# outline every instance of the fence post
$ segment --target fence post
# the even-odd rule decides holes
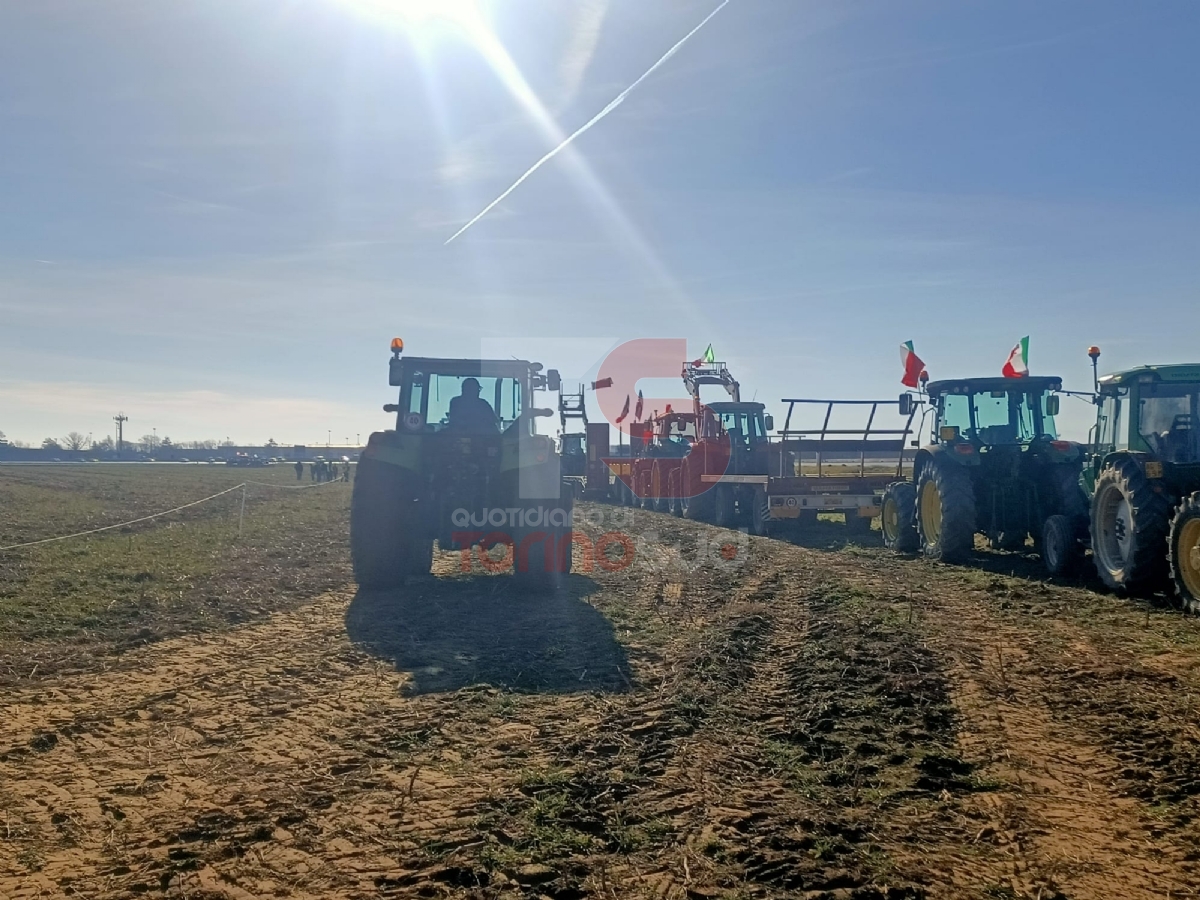
[[[242,486],[242,494],[239,517],[238,537],[240,541],[242,536],[246,499],[246,492],[247,488],[244,483]]]

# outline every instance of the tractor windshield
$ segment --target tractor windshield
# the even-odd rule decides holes
[[[1141,387],[1138,422],[1140,435],[1152,452],[1169,462],[1184,463],[1200,461],[1200,434],[1194,426],[1200,411],[1200,386],[1193,384],[1147,384]]]
[[[989,446],[1008,444],[1027,443],[1039,437],[1052,439],[1057,437],[1054,419],[1048,412],[1046,402],[1048,395],[1045,391],[1027,391],[1017,389],[942,395],[940,425],[957,427],[960,433],[969,439]]]
[[[439,431],[451,426],[455,430],[484,432],[505,430],[516,421],[522,411],[522,383],[518,378],[501,377],[454,375],[414,372],[410,391],[407,412],[419,414],[426,430]],[[479,387],[477,399],[473,386],[464,384],[470,380],[474,381]],[[494,421],[489,420],[489,410],[496,415]],[[452,402],[461,397],[461,401],[455,402],[452,416]]]

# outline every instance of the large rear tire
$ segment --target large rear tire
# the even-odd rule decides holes
[[[922,551],[927,558],[947,563],[957,563],[963,561],[973,549],[976,526],[976,512],[974,492],[969,474],[962,466],[935,457],[927,463],[922,471],[917,488],[917,521]]]
[[[1184,611],[1200,615],[1200,491],[1185,498],[1178,508],[1172,522],[1169,541],[1171,570],[1180,604]]]
[[[555,592],[564,587],[572,565],[572,544],[571,540],[573,511],[573,500],[565,497],[552,508],[555,513],[560,510],[564,511],[567,525],[535,526],[518,527],[513,530],[513,577],[522,589],[533,592]],[[545,536],[528,544],[524,558],[520,555],[519,550],[526,537],[534,535],[543,532]]]
[[[1167,497],[1154,491],[1138,464],[1130,458],[1105,466],[1096,481],[1091,513],[1091,541],[1096,568],[1103,581],[1113,590],[1129,593],[1151,592],[1163,586],[1169,576],[1168,553],[1168,533],[1170,529],[1171,507]]]
[[[767,536],[770,530],[771,524],[769,501],[765,488],[757,485],[752,488],[749,502],[751,506],[749,520],[749,530],[751,534],[758,536]]]
[[[881,509],[881,530],[885,547],[897,553],[914,553],[920,548],[920,541],[916,524],[916,486],[911,482],[894,482],[885,489]]]
[[[429,571],[432,555],[432,538],[426,537],[421,527],[417,483],[413,475],[395,466],[370,458],[364,458],[359,463],[353,489],[350,520],[351,557],[356,581],[362,587],[385,589],[399,587],[411,575]]]
[[[715,518],[715,495],[717,490],[717,486],[712,486],[698,494],[689,496],[692,486],[696,484],[685,464],[682,477],[683,494],[681,506],[684,517],[690,520],[712,523]]]
[[[680,481],[681,477],[681,470],[676,469],[668,479],[668,512],[675,517],[680,517],[684,516],[682,489]]]
[[[737,524],[736,498],[731,485],[719,484],[713,488],[715,507],[714,523],[719,527],[726,528],[735,528]]]

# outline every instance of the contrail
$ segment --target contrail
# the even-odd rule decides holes
[[[541,158],[506,190],[447,240],[446,246],[464,233],[505,199],[540,168],[590,129],[615,109],[644,81],[671,58],[684,44],[700,30],[728,4],[731,0],[723,0],[716,8],[672,47],[643,74],[591,119]]]

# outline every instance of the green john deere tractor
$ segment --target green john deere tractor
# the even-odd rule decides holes
[[[434,539],[443,550],[477,547],[487,552],[503,544],[517,578],[531,586],[555,588],[570,570],[572,499],[562,482],[559,456],[550,437],[535,433],[535,418],[553,415],[553,410],[533,407],[535,390],[558,391],[560,378],[554,369],[543,374],[541,364],[520,360],[481,360],[402,357],[403,342],[394,340],[389,382],[399,389],[399,403],[385,405],[384,411],[397,413],[396,429],[372,433],[357,468],[351,508],[351,554],[357,583],[368,588],[396,588],[410,576],[430,573]],[[493,553],[488,558],[489,568],[496,566]]]
[[[885,545],[898,552],[922,551],[926,557],[947,562],[960,562],[972,551],[976,532],[984,534],[995,548],[1020,551],[1030,535],[1048,571],[1065,575],[1082,559],[1087,529],[1087,499],[1079,481],[1085,452],[1082,445],[1058,439],[1054,418],[1059,410],[1061,379],[1054,377],[978,378],[937,381],[927,384],[928,402],[934,414],[931,443],[917,450],[912,481],[891,483],[885,490],[880,512]],[[901,415],[910,414],[915,401],[911,394],[901,395]]]
[[[1122,592],[1147,593],[1172,584],[1184,610],[1200,613],[1200,365],[1144,366],[1098,379],[1097,420],[1090,462],[1084,472],[1084,481],[1091,493],[1091,542],[1097,573],[1112,588]],[[1093,361],[1100,351],[1092,349]]]

